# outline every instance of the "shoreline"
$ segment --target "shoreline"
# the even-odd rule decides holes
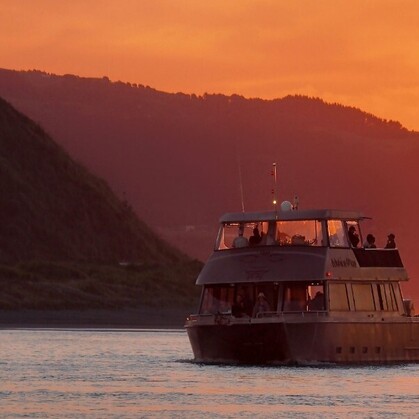
[[[183,329],[186,318],[190,313],[185,309],[177,309],[167,308],[163,309],[149,308],[135,309],[107,310],[100,309],[76,310],[0,310],[0,330],[8,329],[43,328],[58,328],[115,329]]]

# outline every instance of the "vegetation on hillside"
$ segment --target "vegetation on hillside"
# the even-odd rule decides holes
[[[202,264],[191,260],[156,236],[134,213],[129,204],[116,198],[107,185],[71,159],[40,127],[0,99],[0,216],[2,220],[0,224],[0,310],[67,310],[141,308],[191,308],[196,307],[199,290],[194,284]]]
[[[201,263],[197,262],[179,263],[164,266],[152,264],[130,265],[108,265],[88,263],[33,261],[28,261],[13,265],[0,265],[0,310],[20,310],[24,309],[45,310],[53,310],[120,309],[146,307],[166,309],[175,308],[183,308],[187,311],[193,311],[197,306],[199,295],[199,289],[195,285],[195,280],[201,268]]]

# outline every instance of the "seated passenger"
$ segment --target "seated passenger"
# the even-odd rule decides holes
[[[253,309],[253,317],[257,317],[258,313],[268,312],[271,310],[268,302],[263,292],[259,292],[256,303]]]
[[[395,235],[391,233],[391,234],[388,235],[388,238],[387,243],[385,247],[387,249],[395,249],[397,247],[395,241]]]
[[[238,235],[234,240],[232,245],[234,249],[235,248],[239,248],[246,247],[249,245],[248,239],[243,236],[244,231],[244,227],[241,225],[239,228]]]
[[[375,244],[375,238],[372,234],[368,234],[364,243],[364,248],[376,248],[377,246]]]
[[[305,245],[306,243],[305,238],[306,237],[298,234],[295,235],[293,235],[291,239],[291,244],[294,245]]]
[[[308,305],[308,310],[313,311],[324,310],[324,294],[320,291],[318,291],[313,299],[309,300]]]
[[[258,227],[255,227],[253,230],[253,234],[249,239],[249,245],[252,246],[256,245],[260,243],[262,239],[262,237],[259,232]]]
[[[352,246],[353,247],[357,247],[359,243],[360,240],[358,235],[354,226],[350,226],[348,232],[349,239]]]
[[[236,298],[236,302],[233,304],[232,309],[232,315],[239,318],[244,317],[248,317],[247,313],[246,312],[246,306],[244,297],[240,294],[237,294]]]
[[[339,247],[340,245],[340,243],[339,238],[337,234],[331,234],[329,237],[330,246],[333,247]]]

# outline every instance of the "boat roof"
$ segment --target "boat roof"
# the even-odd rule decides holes
[[[331,219],[338,220],[357,220],[368,219],[371,217],[364,216],[362,213],[354,211],[339,210],[333,209],[315,209],[313,210],[296,210],[282,211],[250,212],[228,213],[224,214],[220,219],[220,223],[248,222],[265,221],[281,221],[304,220],[320,220],[322,219],[327,220]]]

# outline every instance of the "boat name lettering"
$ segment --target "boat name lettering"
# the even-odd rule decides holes
[[[355,260],[348,258],[344,259],[340,258],[332,258],[331,261],[332,267],[354,267],[354,269],[357,265]]]

